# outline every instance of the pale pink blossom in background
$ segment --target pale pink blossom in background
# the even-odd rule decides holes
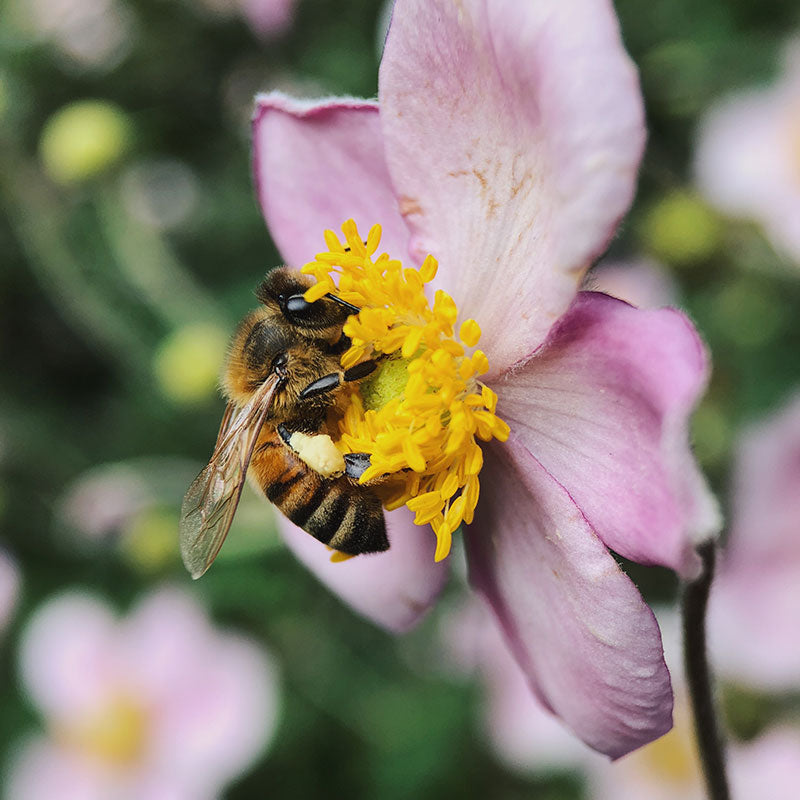
[[[464,532],[471,582],[488,598],[535,693],[589,745],[616,757],[663,733],[671,725],[671,693],[655,619],[606,547],[642,563],[665,564],[690,577],[700,568],[694,545],[717,532],[718,513],[688,449],[687,421],[707,378],[706,352],[689,322],[676,311],[640,311],[600,293],[577,293],[588,267],[604,249],[632,198],[644,140],[643,111],[636,72],[623,48],[611,3],[582,0],[554,3],[397,1],[380,67],[378,103],[348,98],[303,103],[277,93],[259,97],[254,123],[256,182],[265,217],[286,263],[300,267],[323,246],[322,232],[352,217],[363,231],[376,222],[383,226],[382,250],[415,266],[429,252],[440,262],[435,284],[453,295],[462,318],[477,320],[490,367],[485,381],[499,393],[498,412],[512,427],[509,442],[487,446],[475,521]],[[327,548],[286,522],[286,539],[305,563],[356,609],[394,630],[407,629],[429,608],[444,582],[444,567],[433,563],[434,537],[401,508],[386,516],[391,551],[331,565]]]
[[[20,673],[23,686],[42,715],[45,731],[20,743],[6,773],[5,800],[157,800],[203,800],[218,797],[224,785],[252,766],[268,744],[275,727],[279,703],[275,669],[265,649],[238,635],[215,629],[194,598],[176,589],[165,588],[145,596],[129,614],[119,618],[101,600],[82,592],[67,593],[50,600],[33,615],[21,639]]]
[[[136,20],[131,5],[120,0],[18,0],[18,5],[23,24],[36,36],[51,42],[74,66],[85,69],[90,68],[110,69],[120,63],[131,49],[136,31]]]
[[[642,258],[625,261],[602,261],[590,271],[585,283],[585,289],[603,292],[640,308],[647,309],[678,305],[678,289],[676,283],[666,268],[652,259]]]
[[[694,742],[688,710],[676,708],[676,727],[663,738],[615,763],[589,773],[588,800],[706,800],[707,795],[694,748]],[[728,756],[728,768],[732,800],[796,800],[800,776],[800,729],[787,728],[769,730],[750,743],[730,745]]]
[[[759,688],[797,690],[800,684],[800,396],[796,395],[779,412],[746,430],[737,450],[732,490],[731,528],[711,597],[709,624],[711,644],[720,668],[730,678]]]
[[[275,37],[286,31],[292,24],[296,7],[298,0],[186,0],[191,3],[200,2],[208,11],[221,16],[230,16],[236,14],[240,14],[255,34],[266,39]]]
[[[800,40],[794,40],[787,46],[782,73],[771,86],[748,89],[720,100],[707,114],[699,129],[695,167],[698,185],[708,201],[726,214],[759,222],[777,249],[800,263]]]
[[[100,465],[83,473],[67,487],[58,501],[55,515],[58,522],[86,539],[99,541],[119,533],[132,518],[146,508],[161,505],[172,508],[179,503],[186,486],[196,472],[196,464],[188,460],[164,457],[151,457]]]
[[[20,591],[21,579],[19,569],[14,559],[5,551],[0,548],[0,636],[5,631],[14,615],[16,609]]]
[[[252,29],[257,35],[267,38],[277,35],[285,31],[292,23],[297,0],[237,0],[243,15]]]

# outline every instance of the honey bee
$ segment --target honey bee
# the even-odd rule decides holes
[[[386,551],[389,547],[381,502],[369,487],[356,481],[369,465],[368,453],[340,454],[327,434],[327,417],[343,384],[362,379],[377,367],[376,361],[365,361],[343,371],[339,358],[350,343],[341,330],[348,316],[360,310],[331,294],[309,304],[302,296],[313,282],[308,276],[285,267],[272,270],[255,292],[262,305],[241,321],[230,346],[222,384],[228,401],[211,459],[187,490],[181,509],[180,542],[183,561],[194,579],[200,577],[214,561],[230,528],[248,471],[252,481],[287,518],[326,545],[347,555]]]

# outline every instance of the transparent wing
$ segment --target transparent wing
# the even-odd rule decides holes
[[[190,486],[183,500],[179,530],[180,547],[183,562],[193,578],[197,579],[207,570],[217,556],[230,527],[238,504],[253,451],[277,385],[277,377],[270,377],[261,385],[248,404],[238,409],[229,403],[222,421],[215,448],[208,465],[204,468]]]

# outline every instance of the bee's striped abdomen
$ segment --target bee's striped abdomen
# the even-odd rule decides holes
[[[262,431],[250,465],[251,473],[266,496],[287,518],[323,543],[346,554],[355,555],[386,550],[389,546],[381,503],[372,491],[355,483],[345,476],[326,478],[305,464],[281,438],[276,430],[264,427]]]

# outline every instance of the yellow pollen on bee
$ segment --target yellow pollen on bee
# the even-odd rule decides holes
[[[372,485],[388,511],[405,505],[415,514],[416,525],[430,524],[437,536],[436,561],[444,559],[450,551],[453,533],[464,523],[471,523],[480,493],[479,476],[484,456],[475,439],[507,441],[510,427],[496,415],[497,395],[478,378],[490,368],[486,355],[476,348],[482,332],[476,320],[466,319],[455,332],[459,309],[447,292],[436,290],[432,308],[425,293],[425,286],[435,278],[438,264],[432,254],[426,257],[419,269],[407,268],[384,252],[376,256],[382,235],[380,225],[373,225],[364,241],[352,219],[342,225],[343,241],[330,229],[324,233],[327,249],[301,270],[318,281],[304,295],[309,302],[331,293],[361,310],[347,319],[343,329],[351,344],[340,360],[345,369],[368,359],[378,360],[379,368],[359,385],[346,387],[339,409],[337,446],[343,453],[368,452],[371,464],[358,480]]]

